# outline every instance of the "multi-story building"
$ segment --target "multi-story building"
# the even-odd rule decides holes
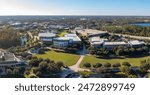
[[[23,65],[22,64],[22,63],[18,58],[17,59],[13,53],[3,52],[5,51],[0,51],[0,75],[5,75],[6,73],[6,69],[12,67],[13,68],[19,66]]]
[[[41,42],[47,44],[53,44],[53,40],[56,36],[56,34],[47,32],[45,33],[39,33],[39,35],[38,36]]]
[[[111,50],[116,47],[120,46],[124,47],[128,47],[129,45],[129,44],[123,41],[121,42],[105,42],[103,45],[103,47],[108,49]]]
[[[75,34],[67,34],[63,37],[60,37],[54,38],[53,42],[53,46],[56,47],[60,48],[59,47],[61,48],[69,46],[75,44],[81,44],[81,39]]]
[[[93,37],[89,38],[90,45],[96,48],[104,47],[103,46],[104,42],[107,42],[108,40],[109,39],[105,39],[98,37]]]
[[[138,47],[141,47],[145,45],[145,42],[136,40],[132,40],[128,42],[131,47],[136,47],[134,48]]]

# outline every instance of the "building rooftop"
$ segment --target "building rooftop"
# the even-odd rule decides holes
[[[38,37],[39,36],[40,37],[56,37],[56,34],[47,32],[45,33],[39,33]]]
[[[78,35],[74,34],[66,34],[65,37],[76,37]]]
[[[98,34],[103,34],[107,33],[107,31],[103,31],[91,29],[84,29],[82,30],[75,30],[79,33],[80,33],[85,36]]]
[[[104,46],[111,45],[115,45],[113,46],[118,45],[128,45],[128,43],[124,42],[106,42],[105,41]]]
[[[0,60],[0,64],[2,64],[6,63],[6,64],[10,63],[14,63],[15,62],[16,64],[17,61],[15,55],[13,53],[5,52],[0,51],[0,58],[2,58],[3,56],[4,60]]]
[[[91,45],[95,45],[93,44],[98,45],[102,44],[106,41],[108,41],[108,39],[104,39],[99,37],[91,37],[89,41],[90,41]]]
[[[66,34],[65,37],[69,38],[67,39],[72,39],[74,41],[81,41],[81,39],[75,34]]]
[[[129,41],[129,44],[132,45],[140,45],[145,44],[145,42],[136,40]]]
[[[59,40],[64,41],[62,40],[67,41],[71,40],[74,41],[81,41],[81,39],[75,34],[67,34],[63,37],[58,37],[53,40]]]
[[[66,41],[70,40],[66,37],[56,37],[58,38],[54,38],[54,40],[61,41]]]

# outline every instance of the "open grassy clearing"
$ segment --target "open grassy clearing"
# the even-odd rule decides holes
[[[38,54],[34,55],[37,56],[39,58],[43,58],[44,59],[48,58],[55,61],[56,62],[60,61],[64,62],[64,64],[68,66],[72,66],[72,65],[76,64],[76,63],[80,57],[80,56],[76,54],[72,54],[59,52],[51,51],[49,51],[44,54]]]

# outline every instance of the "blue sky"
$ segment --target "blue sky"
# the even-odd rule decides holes
[[[0,0],[0,15],[145,15],[150,16],[150,0]]]

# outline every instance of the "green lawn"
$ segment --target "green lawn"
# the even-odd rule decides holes
[[[39,58],[43,58],[44,59],[48,58],[57,62],[60,61],[64,62],[64,64],[68,66],[72,66],[72,65],[76,64],[76,63],[80,57],[79,55],[74,54],[64,53],[52,51],[49,51],[44,54],[38,54],[34,55],[37,56]]]
[[[87,62],[91,63],[92,64],[99,63],[97,62],[104,63],[108,62],[114,64],[114,63],[118,63],[119,62],[120,63],[125,62],[129,62],[129,63],[133,65],[131,66],[139,66],[141,61],[145,59],[150,59],[150,56],[146,57],[136,58],[132,58],[118,59],[100,59],[93,56],[86,56],[83,60],[81,64],[80,65],[82,68],[83,66],[83,64]]]

